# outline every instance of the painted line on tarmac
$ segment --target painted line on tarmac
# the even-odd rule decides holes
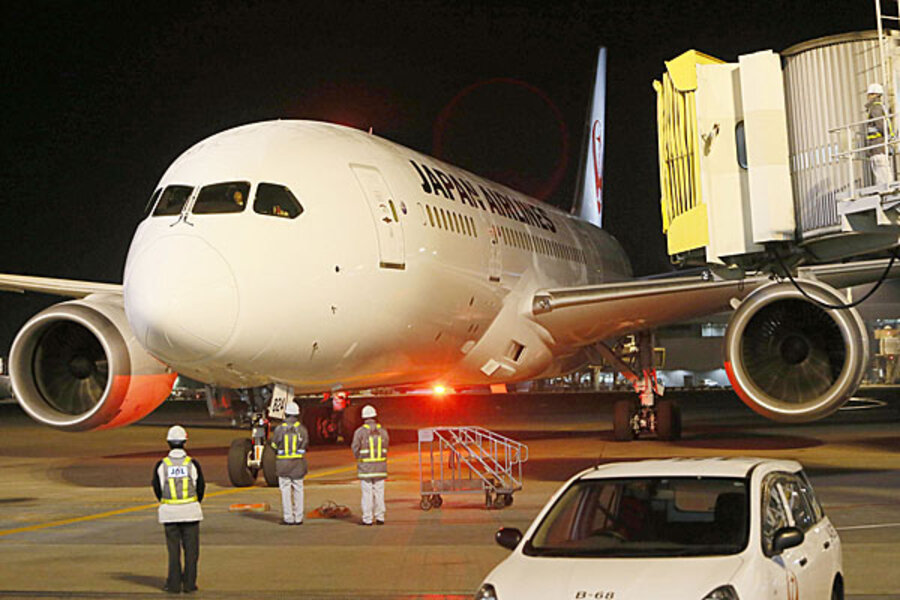
[[[13,534],[34,531],[111,517],[150,509],[158,507],[159,503],[151,503],[94,514],[38,524],[12,529],[0,530],[0,537]],[[260,489],[270,489],[266,486],[256,486],[252,487],[245,487],[222,490],[206,494],[204,499]],[[357,465],[307,474],[306,479],[314,479],[355,470]]]
[[[859,530],[868,529],[886,528],[893,527],[900,527],[900,522],[893,522],[895,523],[874,524],[868,525],[848,526],[835,528],[839,531]]]

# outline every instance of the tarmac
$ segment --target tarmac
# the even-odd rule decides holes
[[[359,491],[353,459],[345,445],[314,446],[308,453],[310,471],[304,487],[307,513],[329,500],[352,510],[346,519],[307,518],[301,527],[280,527],[280,496],[277,488],[263,487],[261,475],[255,488],[232,488],[227,480],[226,455],[231,440],[247,434],[208,418],[202,402],[169,402],[141,423],[123,429],[77,434],[60,432],[33,423],[14,403],[0,404],[0,598],[161,598],[167,559],[162,528],[156,521],[156,503],[150,487],[153,464],[165,454],[165,429],[176,421],[189,428],[188,452],[201,463],[208,483],[202,526],[197,598],[304,598],[441,599],[471,598],[482,580],[508,553],[493,542],[493,534],[502,525],[525,529],[552,493],[575,472],[598,463],[656,457],[744,455],[798,459],[805,465],[825,510],[842,536],[847,598],[873,600],[900,597],[900,388],[869,388],[857,394],[864,398],[822,422],[798,426],[777,425],[752,414],[728,391],[676,393],[684,412],[684,438],[668,444],[649,437],[625,444],[612,441],[611,408],[619,394],[456,395],[437,399],[416,395],[369,399],[392,436],[385,527],[359,527]],[[521,441],[530,447],[523,489],[515,494],[512,507],[486,510],[482,493],[445,497],[441,509],[420,509],[417,428],[439,425],[479,425]],[[269,503],[267,512],[229,512],[230,505],[241,503]]]

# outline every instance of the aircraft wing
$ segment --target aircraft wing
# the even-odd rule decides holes
[[[741,300],[755,289],[771,280],[769,275],[759,273],[736,280],[726,280],[699,275],[622,282],[580,287],[538,290],[532,298],[532,312],[534,319],[550,333],[557,343],[577,345],[640,330],[651,329],[705,315],[730,310],[733,300]],[[873,282],[880,278],[889,264],[888,259],[800,268],[800,277],[813,278],[838,288]],[[895,262],[888,276],[895,277],[900,276],[900,261]]]
[[[63,279],[7,274],[0,274],[0,291],[8,291],[21,293],[28,292],[34,292],[73,298],[82,298],[92,294],[100,293],[122,295],[122,284],[113,284]]]

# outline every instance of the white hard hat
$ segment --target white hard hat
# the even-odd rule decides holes
[[[166,439],[171,442],[186,441],[188,437],[185,429],[178,425],[176,425],[169,428]]]
[[[873,83],[868,86],[867,94],[877,94],[882,95],[884,94],[884,90],[881,84],[877,83]]]
[[[288,402],[285,408],[285,415],[291,415],[295,416],[300,414],[300,408],[296,402],[290,401],[292,402]]]
[[[374,407],[370,405],[367,405],[362,408],[361,414],[362,418],[366,419],[371,418],[376,418],[376,411]]]

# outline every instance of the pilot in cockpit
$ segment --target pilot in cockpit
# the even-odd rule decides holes
[[[234,190],[232,195],[232,199],[235,204],[236,205],[242,208],[244,207],[244,202],[243,193],[239,190]]]

